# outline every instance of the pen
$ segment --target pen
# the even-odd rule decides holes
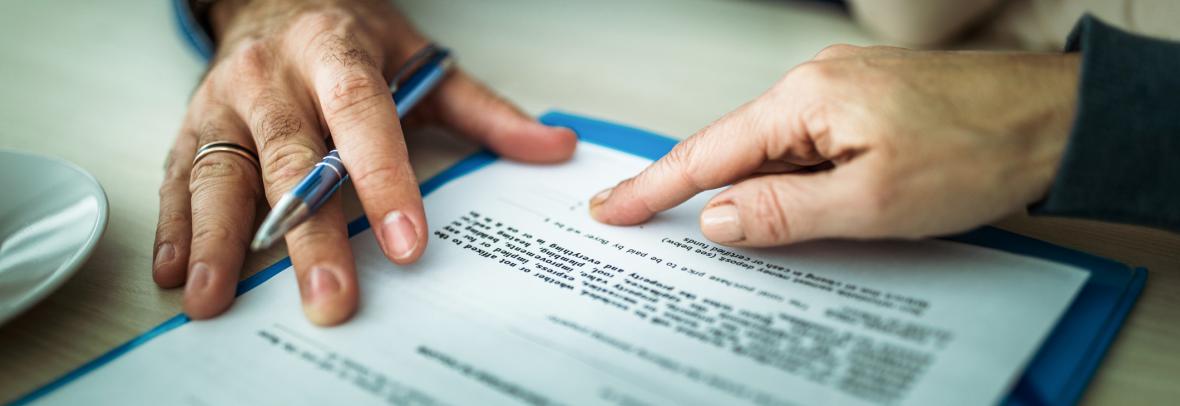
[[[333,149],[290,191],[283,195],[262,223],[251,244],[251,249],[255,251],[268,248],[288,231],[307,219],[349,178],[337,150]],[[395,74],[391,82],[390,89],[396,106],[399,119],[404,116],[427,94],[440,82],[452,64],[452,60],[447,49],[431,44],[416,53]]]

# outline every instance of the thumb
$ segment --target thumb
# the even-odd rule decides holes
[[[485,145],[499,155],[522,162],[549,163],[565,161],[573,155],[577,142],[577,135],[570,129],[545,126],[530,117],[521,110],[463,72],[456,69],[432,96],[431,100],[439,119],[451,128],[475,141]]]
[[[830,171],[802,174],[788,174],[761,176],[740,182],[713,198],[700,215],[701,232],[709,239],[723,245],[760,247],[782,245],[820,238],[846,236],[865,219],[858,218],[860,211],[854,209],[851,182],[835,181],[841,174],[838,168]]]

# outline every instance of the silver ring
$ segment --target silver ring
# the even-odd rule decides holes
[[[259,159],[256,153],[252,150],[236,143],[221,141],[208,143],[202,146],[198,149],[193,161],[194,166],[203,158],[214,153],[221,152],[229,152],[240,156],[250,161],[256,168],[260,166]]]

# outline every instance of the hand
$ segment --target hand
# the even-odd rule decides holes
[[[386,81],[405,60],[427,43],[386,1],[256,1],[219,1],[212,11],[215,38],[220,39],[219,52],[193,97],[170,158],[160,194],[161,204],[154,254],[153,277],[160,287],[175,287],[185,283],[184,311],[197,320],[221,314],[231,303],[262,196],[272,205],[326,154],[329,134],[349,172],[367,217],[386,257],[399,265],[414,262],[425,249],[428,230],[418,187]],[[488,146],[503,157],[532,162],[557,162],[571,157],[577,138],[570,130],[542,126],[460,71],[453,71],[414,112],[415,120],[435,121]],[[320,325],[342,323],[356,310],[358,295],[357,280],[340,200],[333,197],[312,218],[286,235],[307,318]],[[210,154],[193,167],[194,150],[213,141],[231,141],[254,149],[260,157],[261,169],[239,156],[227,153]]]
[[[641,173],[591,199],[591,214],[601,222],[622,225],[637,224],[703,191],[733,184],[709,202],[700,217],[702,234],[718,243],[737,246],[773,246],[820,238],[916,238],[960,232],[998,219],[1044,197],[1064,149],[1075,108],[1079,58],[1070,54],[1014,54],[971,52],[916,52],[896,48],[837,46],[826,48],[814,60],[794,68],[770,90],[684,141]]]

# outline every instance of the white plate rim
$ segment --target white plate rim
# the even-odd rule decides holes
[[[79,166],[69,161],[58,157],[5,148],[0,148],[0,155],[5,154],[21,155],[54,163],[65,167],[82,176],[100,199],[98,199],[98,217],[82,247],[68,260],[51,275],[47,283],[43,284],[25,299],[17,303],[6,313],[0,314],[0,326],[17,317],[43,300],[73,276],[90,257],[106,229],[109,216],[109,206],[108,197],[102,186],[92,174]]]

